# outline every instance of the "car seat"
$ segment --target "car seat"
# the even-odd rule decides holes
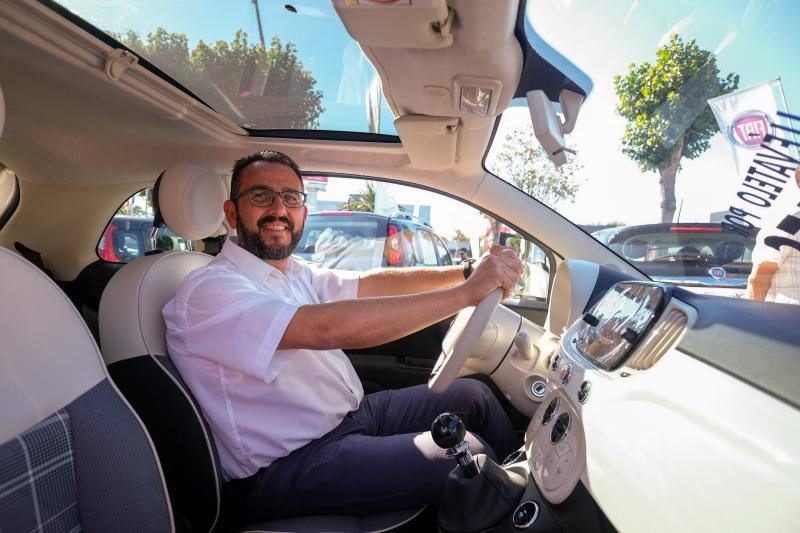
[[[141,531],[166,532],[174,530],[169,498],[155,449],[142,423],[110,379],[95,341],[77,310],[56,284],[34,265],[8,249],[0,248],[0,340],[0,478],[0,531]]]
[[[208,263],[213,257],[201,253],[180,251],[160,253],[139,258],[131,262],[114,275],[102,295],[99,313],[100,338],[103,354],[112,377],[140,415],[152,435],[165,469],[165,476],[173,498],[176,521],[183,522],[194,531],[211,531],[220,527],[220,511],[223,499],[222,478],[213,437],[196,401],[168,356],[165,335],[166,330],[161,311],[166,302],[174,296],[181,281],[192,270]],[[180,161],[167,169],[158,180],[157,204],[164,221],[174,233],[188,240],[201,239],[218,231],[223,218],[222,205],[227,196],[225,185],[214,171],[196,163]],[[251,526],[260,531],[386,531],[412,520],[422,509],[367,516],[320,516],[292,518]],[[224,528],[233,524],[228,520]]]

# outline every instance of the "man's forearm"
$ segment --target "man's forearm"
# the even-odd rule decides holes
[[[767,261],[756,264],[753,268],[748,280],[747,292],[746,297],[750,299],[764,301],[772,283],[774,277],[778,269],[778,264],[770,261]]]
[[[462,288],[448,288],[420,294],[374,298],[362,298],[331,303],[305,306],[298,310],[286,330],[278,349],[332,349],[361,348],[380,345],[405,336],[448,317],[470,304],[469,297]]]
[[[463,267],[459,266],[451,267],[431,267],[383,269],[367,273],[358,280],[358,298],[364,298],[373,297],[407,295],[455,286],[463,282]]]

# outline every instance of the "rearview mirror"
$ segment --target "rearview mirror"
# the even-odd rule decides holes
[[[564,134],[571,133],[574,128],[580,108],[584,99],[583,95],[565,89],[560,92],[559,99],[564,117],[564,122],[559,118],[553,104],[542,90],[529,91],[526,96],[528,103],[535,136],[547,153],[551,161],[558,167],[568,162],[566,152],[575,153],[566,146]]]

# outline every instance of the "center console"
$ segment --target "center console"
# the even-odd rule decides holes
[[[524,446],[499,466],[505,473],[496,478],[523,478],[527,482],[514,495],[515,501],[507,505],[508,513],[483,530],[540,532],[547,531],[613,531],[613,526],[607,521],[586,489],[587,449],[583,418],[591,413],[593,397],[621,384],[634,373],[647,371],[675,344],[685,328],[695,320],[696,314],[693,308],[672,297],[671,288],[657,283],[625,281],[614,285],[563,333],[556,349],[549,354],[544,365],[547,374],[536,394],[543,399],[527,427]]]

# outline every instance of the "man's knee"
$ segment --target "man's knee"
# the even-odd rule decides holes
[[[462,378],[456,380],[453,384],[455,391],[461,397],[478,403],[484,405],[497,401],[492,391],[485,383],[478,380],[466,378]]]

